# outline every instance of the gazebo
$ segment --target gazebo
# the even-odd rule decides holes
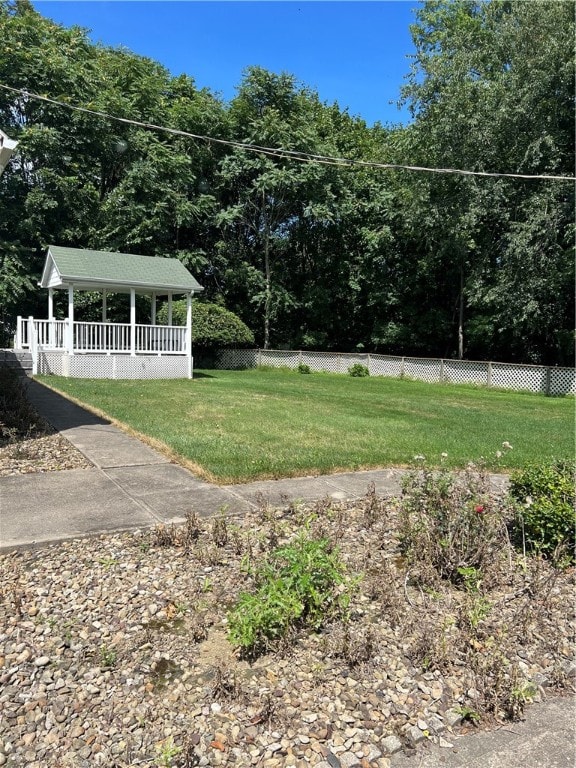
[[[203,289],[178,259],[80,249],[50,245],[48,249],[44,268],[39,286],[48,290],[48,319],[18,317],[14,347],[19,350],[29,350],[32,354],[33,373],[42,373],[81,378],[191,378],[193,370],[192,343],[192,296]],[[98,291],[102,297],[102,322],[77,322],[74,313],[74,295],[81,291]],[[130,294],[129,316],[126,323],[112,323],[107,321],[107,296],[114,293]],[[172,325],[172,301],[174,295],[187,297],[186,326]],[[150,324],[136,323],[136,294],[150,296]],[[54,316],[54,293],[57,289],[67,291],[68,301],[67,318],[58,320]],[[157,299],[165,297],[168,303],[167,324],[158,325],[156,321]]]

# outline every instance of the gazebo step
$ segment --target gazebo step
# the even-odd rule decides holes
[[[0,349],[0,367],[13,369],[20,373],[27,375],[31,374],[33,365],[32,364],[32,356],[30,352],[25,350],[4,349]]]

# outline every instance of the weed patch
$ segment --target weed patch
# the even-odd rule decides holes
[[[348,606],[350,597],[343,564],[327,539],[314,539],[302,534],[291,543],[272,552],[256,575],[255,591],[242,593],[236,606],[228,616],[230,641],[248,656],[253,656],[285,640],[300,627],[307,626],[317,630],[332,617],[342,614]]]

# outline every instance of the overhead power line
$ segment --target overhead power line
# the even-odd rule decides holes
[[[449,168],[436,168],[394,163],[383,163],[338,157],[334,157],[280,148],[269,147],[197,134],[148,122],[115,116],[108,113],[57,100],[44,95],[31,93],[25,89],[14,88],[0,83],[0,88],[20,95],[27,98],[51,104],[60,107],[129,125],[189,138],[209,143],[218,144],[247,151],[283,159],[290,159],[301,162],[313,163],[343,167],[361,167],[388,170],[403,170],[418,172],[482,177],[561,181],[576,181],[576,176],[552,175],[539,175],[477,171]]]

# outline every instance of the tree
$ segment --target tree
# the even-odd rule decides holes
[[[461,0],[425,2],[412,29],[417,54],[404,94],[416,119],[409,146],[413,160],[430,166],[533,174],[570,175],[573,171],[574,16],[572,3],[478,2]],[[434,210],[426,235],[431,243],[444,243],[439,255],[428,247],[425,258],[442,258],[447,273],[452,273],[454,295],[462,318],[465,305],[469,314],[467,351],[533,362],[566,362],[565,339],[573,320],[573,184],[557,182],[430,177],[422,186],[421,204]]]

